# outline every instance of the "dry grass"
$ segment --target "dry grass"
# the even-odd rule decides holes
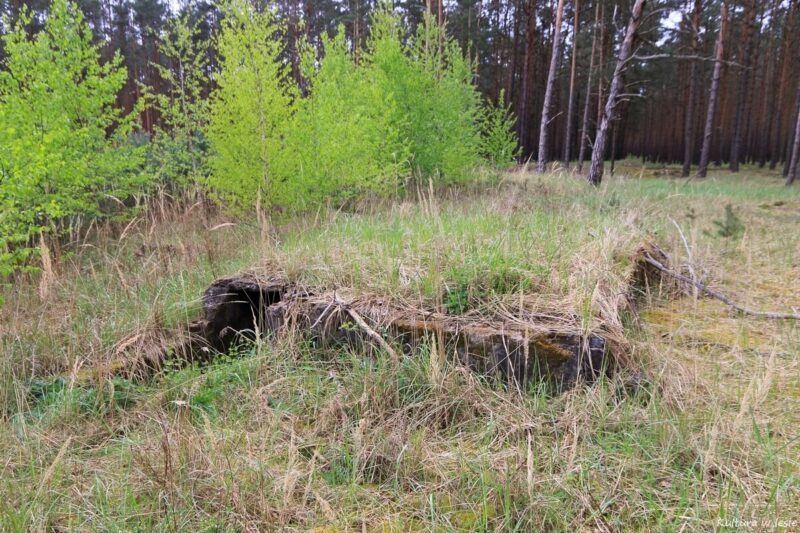
[[[797,324],[740,317],[720,303],[702,298],[654,299],[635,321],[616,304],[631,253],[651,233],[668,249],[673,260],[749,306],[787,310],[800,302],[800,194],[783,188],[778,178],[721,177],[703,182],[617,178],[597,192],[563,176],[512,176],[490,191],[422,193],[413,202],[365,207],[362,213],[324,213],[271,228],[209,216],[197,207],[185,213],[144,217],[127,228],[105,228],[63,251],[54,264],[46,300],[38,296],[38,279],[23,280],[4,291],[0,371],[0,529],[216,529],[348,531],[594,529],[708,529],[755,517],[766,527],[798,520],[800,434],[800,332]],[[385,359],[338,351],[314,351],[299,338],[257,343],[206,368],[170,369],[152,383],[136,384],[98,373],[87,386],[72,380],[85,367],[96,367],[130,331],[179,324],[197,311],[200,292],[213,278],[246,267],[262,257],[297,280],[333,288],[349,286],[478,313],[500,306],[557,307],[580,317],[586,329],[616,319],[632,347],[631,359],[651,378],[634,394],[624,393],[622,375],[558,396],[536,385],[521,395],[459,369],[435,344],[418,358],[404,360],[397,375]],[[728,238],[717,235],[726,203],[731,203],[744,231]],[[685,235],[685,247],[673,220]]]

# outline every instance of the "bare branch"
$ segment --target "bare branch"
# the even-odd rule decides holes
[[[734,301],[722,293],[700,282],[687,277],[668,268],[648,254],[643,259],[649,264],[666,274],[681,282],[695,287],[701,290],[710,296],[732,307],[742,313],[749,316],[785,320],[800,320],[800,314],[796,313],[787,313],[768,311],[753,310],[742,305]]]
[[[629,59],[633,60],[648,61],[658,59],[669,59],[692,60],[696,60],[712,62],[716,60],[714,57],[709,57],[693,55],[672,54],[668,54],[655,54],[643,56],[635,54]],[[734,61],[728,61],[722,60],[721,62],[726,65],[738,67],[743,69],[747,69],[751,68]]]

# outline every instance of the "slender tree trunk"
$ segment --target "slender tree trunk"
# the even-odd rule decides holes
[[[790,6],[783,30],[780,48],[780,75],[778,85],[778,95],[775,101],[775,111],[773,115],[773,130],[771,134],[772,144],[770,148],[770,162],[769,166],[770,170],[774,170],[780,160],[783,145],[781,134],[783,122],[781,118],[785,109],[786,89],[791,68],[790,67],[793,51],[794,40],[793,32],[797,6],[800,2],[794,1]]]
[[[596,124],[599,124],[601,119],[604,102],[603,96],[604,92],[605,55],[606,35],[605,6],[601,0],[600,33],[598,48],[599,60],[598,65],[599,73],[598,78],[597,95],[598,93],[597,102]]]
[[[574,11],[573,38],[573,45],[571,63],[570,85],[569,90],[568,108],[566,120],[566,128],[564,152],[564,164],[567,169],[570,167],[574,106],[575,108],[575,86],[577,46],[577,40],[579,29],[579,20],[580,0],[575,0]]]
[[[759,157],[759,167],[763,168],[766,163],[772,143],[771,139],[776,106],[777,73],[776,54],[777,44],[779,37],[779,26],[776,20],[780,0],[773,0],[771,14],[770,33],[774,34],[770,40],[766,69],[760,93],[764,96],[762,104],[762,132],[760,136]]]
[[[591,185],[599,185],[602,179],[605,148],[610,122],[613,120],[624,79],[624,73],[632,56],[634,39],[642,21],[644,7],[647,0],[636,0],[626,32],[624,39],[621,46],[603,114],[595,138],[591,164],[587,180]]]
[[[690,65],[688,99],[685,117],[684,146],[684,155],[682,171],[682,177],[689,177],[694,151],[694,116],[695,110],[697,79],[697,60],[692,60]],[[692,25],[691,48],[693,57],[698,55],[699,41],[699,33],[700,19],[702,11],[702,0],[695,0],[694,9],[692,16]]]
[[[439,36],[438,37],[438,44],[439,58],[443,57],[444,45],[444,29],[443,31],[444,23],[443,0],[437,0],[437,7],[438,11],[437,15],[438,29]]]
[[[800,145],[800,108],[797,111],[797,120],[795,121],[794,132],[794,139],[792,151],[789,157],[789,171],[786,177],[786,185],[790,185],[795,182],[800,172]],[[800,101],[800,84],[797,87],[797,100]]]
[[[354,24],[353,36],[353,56],[355,64],[359,64],[360,58],[360,42],[361,36],[360,13],[360,9],[359,0],[355,0],[355,7],[354,19],[353,26]]]
[[[798,165],[798,158],[800,154],[798,150],[798,142],[800,142],[800,136],[797,131],[797,127],[790,127],[789,132],[789,137],[786,150],[786,160],[784,165],[783,174],[787,179],[787,184],[793,183],[797,177]],[[800,82],[799,82],[794,106],[795,114],[793,116],[795,123],[800,123]]]
[[[596,7],[595,22],[593,30],[592,48],[591,52],[589,70],[587,74],[587,80],[586,99],[583,114],[579,143],[579,155],[577,165],[577,172],[582,173],[586,150],[589,142],[588,134],[589,120],[591,105],[592,77],[594,72],[595,62],[595,55],[597,43],[597,30],[600,13],[600,4],[599,1]]]
[[[519,94],[519,102],[517,122],[518,128],[518,138],[524,155],[530,153],[530,138],[528,121],[530,113],[530,109],[532,82],[532,67],[534,59],[535,35],[535,26],[536,22],[535,9],[535,0],[529,0],[525,8],[526,18],[526,41],[521,90]]]
[[[709,93],[709,99],[704,132],[703,144],[698,171],[698,177],[706,177],[710,156],[712,136],[714,124],[715,111],[720,82],[724,52],[724,36],[728,19],[728,10],[727,3],[723,2],[721,8],[721,20],[719,32],[715,47],[715,61],[711,85]]]
[[[520,49],[519,42],[521,22],[521,17],[517,15],[521,12],[523,0],[515,0],[514,5],[514,10],[513,39],[511,43],[512,52],[511,63],[507,80],[507,85],[505,97],[505,102],[513,102],[516,94],[517,82],[517,74],[519,63]]]
[[[554,29],[552,51],[546,89],[544,98],[540,128],[538,152],[537,171],[541,173],[545,172],[548,153],[548,139],[547,132],[550,120],[550,109],[554,90],[557,67],[560,53],[561,30],[564,5],[564,0],[558,0],[555,25]]]
[[[731,144],[731,151],[729,167],[732,172],[738,172],[739,168],[742,133],[746,114],[748,110],[746,105],[748,89],[752,51],[752,42],[756,12],[756,0],[748,0],[745,10],[743,26],[742,65],[737,93],[736,110],[733,134]]]

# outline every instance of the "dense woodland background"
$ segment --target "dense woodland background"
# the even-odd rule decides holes
[[[626,73],[625,97],[612,123],[606,158],[633,155],[660,162],[682,162],[687,152],[694,163],[699,159],[713,66],[714,49],[721,23],[719,0],[678,1],[668,0],[650,3],[637,38],[636,55],[645,58],[632,60]],[[729,2],[729,18],[724,37],[725,46],[711,154],[712,161],[736,171],[741,162],[774,168],[788,159],[800,94],[800,34],[798,30],[798,0],[738,0]],[[411,34],[427,9],[443,22],[477,64],[475,79],[481,91],[495,102],[503,92],[517,117],[517,131],[524,157],[537,155],[541,117],[559,4],[556,0],[478,1],[465,0],[431,3],[404,0],[395,3]],[[563,41],[557,61],[547,153],[548,160],[577,159],[582,138],[590,142],[615,65],[616,54],[633,2],[609,0],[566,0],[563,4]],[[78,0],[107,60],[118,49],[124,58],[129,77],[118,101],[126,110],[132,110],[144,84],[159,93],[168,85],[155,65],[175,68],[159,52],[169,20],[186,13],[200,24],[196,39],[209,40],[223,19],[216,2],[149,0]],[[343,23],[349,43],[363,43],[370,30],[370,16],[375,1],[302,1],[276,0],[271,4],[288,26],[285,59],[291,66],[291,75],[301,81],[298,41],[303,36],[319,47],[322,36]],[[50,2],[7,0],[2,3],[3,14],[13,23],[24,4],[39,14],[29,29],[35,33]],[[140,111],[141,126],[151,132],[161,119],[153,106]],[[213,48],[209,50],[205,91],[210,91],[217,59]]]

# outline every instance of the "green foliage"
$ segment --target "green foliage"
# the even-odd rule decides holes
[[[293,154],[294,168],[291,175],[297,179],[288,202],[294,206],[321,202],[328,199],[340,204],[368,191],[379,193],[389,191],[396,187],[400,176],[407,174],[410,153],[399,126],[401,118],[392,95],[384,93],[374,79],[374,73],[356,65],[347,48],[344,29],[340,27],[334,39],[323,37],[324,55],[316,69],[313,51],[306,55],[304,72],[311,94],[300,102],[287,142],[287,152]]]
[[[32,380],[29,385],[28,396],[32,413],[40,417],[51,415],[59,410],[84,414],[102,415],[119,410],[129,409],[137,403],[143,394],[143,388],[124,378],[117,376],[94,385],[85,384],[71,387],[64,377],[58,376],[53,378],[38,377]]]
[[[164,377],[169,389],[166,398],[174,408],[188,408],[193,415],[216,415],[219,404],[224,397],[236,389],[248,385],[253,379],[252,375],[255,364],[252,347],[244,345],[226,354],[220,355],[207,365],[194,364],[183,368],[176,360],[165,367]]]
[[[199,38],[198,22],[191,22],[186,14],[180,18],[172,20],[166,29],[160,45],[160,55],[168,65],[152,64],[168,87],[155,96],[155,104],[164,125],[156,128],[150,149],[150,157],[156,179],[171,190],[179,190],[202,182],[207,174],[207,143],[202,134],[208,103],[203,91],[208,65],[208,42]]]
[[[505,102],[505,93],[501,91],[500,99],[496,105],[489,101],[481,119],[482,140],[481,145],[481,154],[486,160],[499,167],[510,165],[519,154],[520,150],[514,128],[515,120],[509,106]]]
[[[286,30],[269,9],[258,12],[247,0],[230,0],[223,6],[225,17],[216,43],[221,60],[221,69],[216,79],[217,86],[210,103],[207,132],[212,152],[210,161],[212,172],[207,182],[218,199],[239,210],[254,207],[260,197],[267,204],[280,205],[293,184],[283,182],[281,178],[287,176],[286,162],[283,138],[294,113],[297,88],[285,81],[288,75],[287,66],[281,59],[281,36]]]
[[[507,295],[530,291],[533,286],[533,281],[511,265],[501,262],[490,269],[479,268],[475,265],[466,264],[457,268],[450,269],[446,274],[448,281],[445,285],[445,291],[443,295],[443,303],[448,312],[452,314],[461,314],[487,304],[495,297],[501,295]]]
[[[78,8],[66,0],[54,0],[42,31],[31,37],[26,30],[31,16],[26,9],[11,31],[2,37],[6,55],[5,68],[0,74],[0,276],[9,274],[18,269],[36,253],[36,235],[44,233],[57,234],[77,217],[91,218],[107,214],[108,196],[127,197],[142,184],[142,177],[137,171],[141,162],[141,150],[125,140],[133,130],[135,112],[124,118],[114,104],[117,93],[125,83],[126,73],[117,54],[110,62],[101,64],[98,46],[92,44],[91,32]],[[107,132],[114,130],[114,134],[110,139]]]
[[[289,77],[278,38],[285,30],[270,11],[258,12],[243,0],[231,0],[218,44],[223,64],[211,105],[207,130],[212,150],[212,174],[208,181],[217,198],[238,210],[251,208],[259,201],[272,208],[303,209],[328,201],[341,205],[365,193],[384,194],[398,189],[409,175],[446,183],[470,180],[476,168],[484,164],[505,165],[517,154],[511,118],[505,105],[485,110],[473,81],[473,68],[459,47],[429,15],[410,41],[403,36],[401,20],[386,3],[375,10],[365,51],[357,61],[349,47],[343,27],[332,38],[324,37],[322,59],[305,43],[302,66],[304,97],[298,87],[288,82]]]
[[[381,92],[392,96],[397,102],[401,115],[399,125],[410,146],[413,170],[417,175],[430,178],[443,177],[450,182],[469,178],[469,171],[481,163],[479,122],[481,114],[480,97],[472,82],[473,72],[470,64],[463,56],[457,43],[447,37],[430,16],[426,15],[413,40],[407,45],[403,40],[400,20],[387,3],[374,13],[366,58],[367,68]]]

